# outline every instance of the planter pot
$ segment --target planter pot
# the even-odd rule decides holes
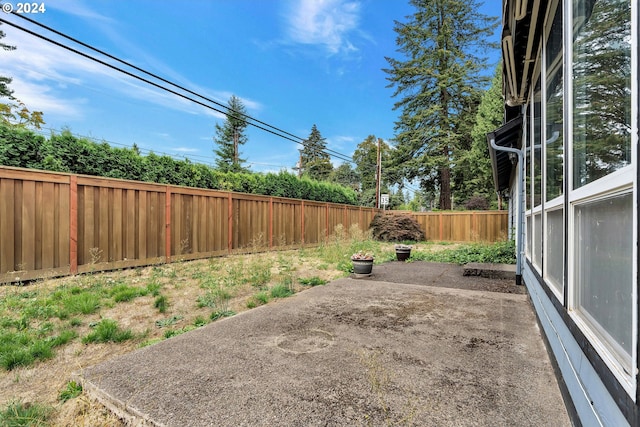
[[[357,274],[364,274],[366,275],[371,274],[373,265],[373,260],[352,260],[354,273]]]
[[[396,248],[396,256],[398,261],[405,261],[410,258],[411,249],[409,248]]]

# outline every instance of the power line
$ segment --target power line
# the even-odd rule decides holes
[[[232,109],[214,100],[190,90],[184,87],[143,69],[92,46],[36,21],[22,14],[11,13],[20,18],[91,50],[125,65],[172,86],[225,109],[224,111],[149,80],[66,45],[14,23],[1,18],[0,21],[29,34],[88,59],[160,89],[232,118],[243,120],[248,124],[262,130],[301,145],[307,148],[306,140],[300,137],[274,126]],[[350,157],[337,151],[325,148],[324,151],[331,156],[347,162],[355,163]]]
[[[210,161],[215,160],[215,158],[203,155],[191,154],[179,155],[181,154],[163,152],[141,147],[136,145],[137,149],[143,154],[147,155],[151,153],[167,156],[177,160],[190,160],[214,168],[216,166]],[[101,138],[81,134],[67,130],[63,130],[47,127],[42,127],[36,132],[46,137],[46,131],[62,134],[64,132],[69,132],[72,136],[89,140],[95,143],[99,143],[103,142],[113,146],[117,146],[132,149],[132,145],[117,142]],[[290,166],[270,164],[258,162],[246,161],[247,164],[265,166],[269,166],[287,169],[291,169]]]

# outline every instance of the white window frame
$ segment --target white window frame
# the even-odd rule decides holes
[[[540,74],[541,80],[542,101],[541,116],[541,135],[542,155],[542,206],[544,211],[542,219],[543,229],[542,238],[543,258],[549,254],[548,247],[547,230],[549,222],[547,218],[547,213],[563,209],[563,229],[566,212],[564,208],[564,195],[567,190],[567,186],[563,176],[563,187],[562,194],[550,200],[547,200],[547,147],[546,141],[547,115],[547,84],[546,55],[548,37],[552,26],[555,12],[558,7],[563,9],[563,28],[566,28],[566,11],[561,0],[551,1],[545,19],[542,43],[542,53],[540,57],[540,62],[542,70]],[[567,51],[565,43],[567,39],[566,34],[563,34],[562,70],[563,74],[563,150],[567,149],[566,119],[567,103],[566,88],[567,84],[566,79],[567,74],[566,69],[566,61]],[[548,287],[560,302],[564,303],[564,278],[563,283],[557,283],[548,276],[548,262],[543,262],[542,277],[547,283]],[[563,249],[562,258],[564,263],[564,249],[565,243],[563,239]],[[566,166],[563,161],[563,173]],[[563,238],[566,239],[566,229]]]
[[[565,184],[569,205],[564,211],[568,217],[568,228],[566,232],[568,237],[567,252],[568,265],[567,278],[568,288],[567,303],[569,315],[585,335],[616,378],[634,401],[636,400],[637,377],[638,313],[637,259],[638,249],[638,217],[637,202],[638,184],[637,180],[638,120],[638,2],[631,0],[631,160],[631,164],[574,190],[573,187],[573,114],[565,114],[566,119],[565,137],[568,142],[565,146],[569,180]],[[589,323],[585,315],[577,311],[577,287],[574,269],[576,264],[575,255],[575,208],[584,203],[596,202],[617,195],[625,194],[630,191],[632,195],[633,215],[632,219],[633,229],[632,277],[635,282],[632,288],[632,331],[631,356],[629,361],[630,373],[626,370],[616,353],[607,342],[603,342],[600,332],[593,325],[598,322]],[[571,25],[565,25],[565,35],[564,40],[566,72],[565,77],[565,105],[568,111],[573,111],[573,86],[572,82],[573,56],[573,37]],[[573,17],[573,0],[565,0],[565,17]]]

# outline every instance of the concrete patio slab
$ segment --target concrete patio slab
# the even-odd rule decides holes
[[[440,426],[571,426],[527,295],[347,278],[318,287],[217,322],[79,372],[85,390],[134,425],[175,426],[315,426],[391,425]],[[410,268],[423,269],[415,274],[430,274],[428,262]],[[443,267],[433,270],[445,277]]]

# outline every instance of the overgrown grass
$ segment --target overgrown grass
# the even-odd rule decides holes
[[[197,326],[233,314],[229,301],[237,297],[246,298],[246,307],[251,308],[266,304],[273,298],[287,298],[302,287],[323,285],[327,281],[318,277],[300,277],[300,263],[311,264],[319,271],[338,270],[347,275],[353,267],[350,258],[354,252],[362,251],[374,253],[376,264],[396,259],[393,245],[377,242],[355,227],[345,231],[339,226],[332,235],[316,247],[306,247],[296,252],[261,253],[250,256],[216,258],[200,263],[182,263],[149,267],[146,279],[142,278],[142,269],[129,276],[91,274],[70,279],[53,290],[44,290],[19,287],[0,298],[0,368],[9,370],[54,357],[56,348],[76,339],[81,331],[105,310],[143,296],[152,296],[151,303],[158,313],[187,314],[168,304],[167,286],[177,289],[182,286],[193,286],[193,280],[203,291],[193,303],[195,309],[210,309],[209,313],[196,313],[200,320],[193,323]],[[428,250],[430,243],[419,242],[414,247],[410,261],[420,260],[464,264],[470,262],[515,263],[514,242],[502,242],[494,244],[471,244],[434,252]],[[116,342],[140,337],[127,330],[121,330],[113,319],[93,324],[93,329],[89,334],[83,333],[82,342]]]
[[[516,260],[515,255],[515,244],[512,240],[490,244],[482,244],[480,243],[463,245],[454,249],[447,249],[435,252],[430,252],[412,251],[410,261],[419,261],[442,262],[455,263],[461,265],[472,262],[485,263],[494,263],[515,264]]]

